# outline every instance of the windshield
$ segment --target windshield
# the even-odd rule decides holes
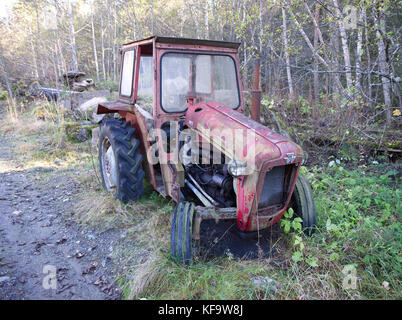
[[[176,53],[167,53],[163,55],[161,64],[162,84],[161,104],[163,109],[167,112],[180,112],[186,110],[187,106],[186,97],[193,98],[195,103],[204,102],[219,102],[228,107],[235,108],[239,107],[239,92],[234,59],[229,56],[223,55],[219,55]]]

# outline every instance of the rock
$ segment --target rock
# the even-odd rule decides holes
[[[79,128],[77,133],[75,137],[76,137],[76,138],[79,142],[83,142],[89,139],[88,138],[87,130],[83,128]]]
[[[254,286],[258,289],[262,289],[275,293],[278,291],[279,284],[276,280],[261,276],[255,276],[250,279]]]
[[[89,274],[93,274],[97,266],[97,263],[93,263],[90,267],[82,271],[82,275]]]
[[[63,76],[65,83],[67,86],[71,87],[74,82],[80,81],[82,77],[86,75],[85,72],[77,71],[69,71],[65,73],[64,72]]]
[[[90,121],[83,121],[78,124],[81,126],[91,126],[92,124],[92,122]]]
[[[95,97],[88,100],[81,104],[78,108],[79,111],[83,113],[88,113],[86,112],[91,111],[100,103],[107,101],[108,100],[104,97]]]
[[[88,234],[87,237],[89,240],[94,240],[95,238],[96,237],[92,234]]]
[[[78,109],[84,117],[91,120],[94,123],[98,123],[102,120],[105,115],[100,115],[96,114],[96,112],[98,104],[106,101],[108,100],[104,97],[95,97],[85,102],[78,107]]]
[[[68,110],[73,111],[78,109],[81,105],[94,98],[105,97],[109,97],[113,100],[117,100],[117,98],[115,99],[114,98],[115,95],[108,90],[96,90],[92,91],[85,91],[81,92],[75,91],[69,91],[61,94],[59,102],[61,106]]]
[[[77,251],[75,255],[75,256],[77,259],[81,259],[82,257],[86,256],[86,253],[83,253],[79,251]]]
[[[90,136],[92,130],[96,125],[93,124],[87,121],[83,122],[67,122],[63,124],[66,134],[72,141],[76,141],[81,142],[88,140]]]
[[[78,81],[74,82],[72,87],[74,91],[78,91],[81,92],[89,89],[94,87],[94,83],[93,79],[84,79],[86,80]]]
[[[57,241],[56,240],[56,244],[62,244],[66,242],[67,240],[67,238],[65,237],[63,237]]]

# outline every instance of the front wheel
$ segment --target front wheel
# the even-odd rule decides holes
[[[192,235],[193,219],[195,207],[194,203],[188,202],[183,201],[178,203],[174,211],[172,220],[171,231],[171,253],[174,260],[178,263],[187,265],[192,262]]]
[[[302,218],[302,226],[305,234],[311,236],[315,232],[316,226],[316,210],[312,190],[308,181],[303,175],[299,174],[297,179],[289,207],[291,207],[294,211],[294,216]]]

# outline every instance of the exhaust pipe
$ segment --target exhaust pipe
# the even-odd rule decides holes
[[[260,87],[260,60],[261,59],[257,58],[255,64],[255,68],[253,89],[251,92],[251,118],[255,121],[260,122],[261,95],[262,97],[262,95]]]

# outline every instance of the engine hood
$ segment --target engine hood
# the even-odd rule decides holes
[[[231,159],[243,160],[255,170],[260,171],[262,167],[270,167],[302,162],[303,153],[301,147],[257,122],[230,108],[218,103],[200,103],[189,107],[186,113],[185,123],[190,128],[194,130],[200,135],[201,139],[208,141],[216,148],[222,152]]]

